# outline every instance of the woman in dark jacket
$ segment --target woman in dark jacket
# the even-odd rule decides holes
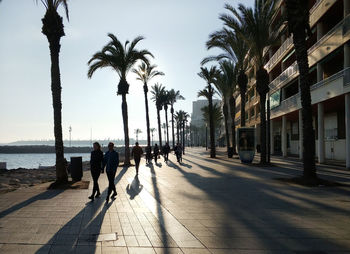
[[[93,145],[94,150],[91,153],[91,158],[90,163],[91,173],[93,180],[93,191],[91,196],[89,196],[89,200],[90,199],[93,201],[95,197],[96,197],[96,198],[100,196],[100,191],[98,183],[98,179],[100,175],[101,172],[103,172],[102,166],[103,160],[103,152],[102,152],[100,144],[97,142],[96,141]]]

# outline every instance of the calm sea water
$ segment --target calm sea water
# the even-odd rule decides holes
[[[55,154],[0,154],[0,162],[6,162],[7,164],[7,169],[26,168],[37,168],[40,166],[54,166],[55,164]],[[70,161],[70,157],[82,156],[83,161],[89,161],[90,159],[90,153],[75,153],[73,154],[67,153],[66,152],[65,157],[68,161]]]

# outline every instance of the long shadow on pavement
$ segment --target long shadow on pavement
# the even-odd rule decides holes
[[[50,239],[50,241],[36,252],[37,254],[45,252],[49,244],[50,253],[95,253],[97,241],[98,240],[103,220],[110,206],[112,205],[113,201],[105,205],[105,199],[108,190],[106,189],[101,193],[101,197],[92,202],[88,202],[86,206],[68,222]],[[119,173],[115,179],[115,184],[118,183],[127,171],[127,167],[124,167]],[[110,234],[105,237],[112,237]]]
[[[197,188],[207,193],[211,200],[219,205],[226,211],[227,217],[227,221],[233,220],[237,221],[250,231],[250,237],[253,237],[264,249],[289,250],[298,250],[323,251],[324,246],[335,249],[344,249],[348,248],[334,239],[324,238],[316,243],[322,243],[322,245],[315,244],[314,238],[320,238],[319,235],[303,225],[296,226],[293,221],[289,221],[287,214],[290,213],[301,218],[304,214],[306,207],[293,201],[301,197],[287,197],[284,192],[279,192],[280,196],[270,194],[276,192],[276,187],[272,187],[267,183],[248,178],[241,180],[224,173],[215,174],[217,177],[203,177],[199,173],[187,172],[177,165],[173,164],[174,168],[184,175],[188,182]],[[224,240],[226,237],[226,248],[238,247],[243,248],[246,246],[244,241],[238,242],[233,241],[234,238],[239,239],[240,235],[239,229],[229,225],[231,223],[223,222],[220,226],[224,231]],[[320,212],[314,212],[313,218],[318,219],[318,216],[322,216],[321,212],[324,210],[343,214],[347,210],[337,208],[330,205],[318,204]],[[208,171],[209,167],[196,163],[200,168]],[[234,170],[247,171],[247,168],[236,168]],[[201,239],[205,243],[206,240],[211,241],[203,236]],[[279,237],[272,237],[272,233],[279,235]],[[305,198],[304,202],[311,201]],[[278,212],[285,215],[279,216]],[[270,212],[276,210],[276,214]],[[236,196],[233,199],[231,195]],[[214,248],[218,246],[210,246]]]

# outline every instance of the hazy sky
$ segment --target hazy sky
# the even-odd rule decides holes
[[[62,97],[63,137],[68,138],[68,126],[72,126],[72,139],[90,139],[90,128],[95,139],[112,138],[123,138],[123,125],[121,113],[121,97],[116,95],[116,90],[119,80],[117,74],[109,69],[98,70],[90,80],[86,74],[88,69],[87,62],[91,56],[109,41],[107,33],[111,32],[123,41],[142,35],[146,37],[137,47],[149,49],[156,57],[152,62],[167,75],[151,82],[150,86],[158,81],[170,89],[180,90],[187,99],[176,104],[176,110],[182,109],[191,113],[192,101],[197,99],[197,91],[206,84],[197,76],[202,58],[219,51],[208,52],[204,46],[209,34],[223,26],[217,16],[224,11],[223,7],[225,2],[235,5],[240,1],[248,5],[254,1],[194,0],[71,0],[69,4],[70,22],[64,17],[66,36],[62,38],[60,60],[62,88]],[[26,139],[53,139],[53,114],[50,84],[50,60],[47,38],[41,33],[42,20],[45,10],[39,0],[37,6],[34,0],[3,0],[0,7],[0,143]],[[139,138],[146,138],[144,100],[142,85],[131,73],[128,77],[130,92],[127,97],[129,113],[129,135],[134,138],[134,129],[140,128],[144,131]],[[154,103],[150,101],[150,109],[151,127],[156,127],[156,110]],[[63,15],[63,7],[58,11]],[[164,110],[160,113],[164,120]]]

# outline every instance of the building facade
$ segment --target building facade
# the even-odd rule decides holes
[[[311,92],[313,115],[313,121],[316,139],[316,157],[321,164],[329,160],[343,161],[350,170],[350,0],[311,0],[309,5],[311,34],[307,39],[309,65],[310,69]],[[266,60],[265,69],[269,72],[270,84],[270,90],[269,94],[271,114],[270,127],[270,135],[271,153],[286,156],[303,156],[302,145],[302,137],[301,104],[299,90],[299,73],[294,51],[293,38],[287,34],[287,27],[284,23],[280,28],[283,32],[279,44],[266,50]],[[259,97],[255,88],[254,65],[247,72],[249,80],[246,102],[246,126],[252,126],[259,127]],[[280,19],[285,11],[284,0],[278,3],[278,13],[274,19]],[[239,124],[240,112],[236,113],[236,120]],[[236,102],[239,109],[240,101],[239,95]]]
[[[191,123],[192,125],[197,127],[200,128],[204,126],[205,126],[204,118],[203,117],[203,113],[201,109],[206,106],[208,106],[208,100],[198,100],[192,102],[192,106]],[[216,104],[220,104],[221,102],[220,100],[214,99],[213,100],[213,105]]]

